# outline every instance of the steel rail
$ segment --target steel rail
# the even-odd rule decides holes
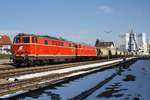
[[[100,60],[88,61],[80,62],[68,63],[62,64],[52,65],[42,66],[34,67],[22,68],[18,68],[7,70],[1,71],[0,74],[0,79],[6,79],[17,76],[28,74],[37,73],[42,72],[55,70],[60,69],[66,68],[73,67],[81,65],[91,64],[99,62],[112,61],[112,60],[121,59],[119,58],[116,58],[112,59],[106,59]]]

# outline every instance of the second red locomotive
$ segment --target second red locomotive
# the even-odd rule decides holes
[[[13,42],[12,49],[13,63],[16,65],[20,65],[24,64],[26,65],[39,64],[43,64],[58,61],[66,61],[79,59],[92,58],[96,57],[97,55],[96,47],[94,46],[89,45],[85,44],[76,43],[59,38],[48,36],[41,36],[37,35],[27,34],[19,33],[21,34],[16,35]]]

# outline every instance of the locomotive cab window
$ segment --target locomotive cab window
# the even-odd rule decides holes
[[[48,40],[45,40],[44,43],[46,45],[48,45]]]
[[[70,42],[69,45],[70,48],[72,46]]]
[[[62,42],[60,42],[60,46],[64,46],[64,43]]]
[[[22,43],[29,43],[30,42],[30,38],[28,37],[23,37],[22,39]]]
[[[14,43],[20,43],[20,39],[21,38],[17,37],[14,39]]]
[[[32,43],[37,43],[37,38],[33,37],[32,38]]]

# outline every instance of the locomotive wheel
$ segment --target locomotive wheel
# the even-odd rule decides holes
[[[44,65],[48,65],[49,64],[49,60],[48,59],[44,59],[46,60],[43,60]]]
[[[41,65],[45,65],[44,60],[39,60],[39,64]]]
[[[41,60],[36,60],[35,63],[37,65],[41,65],[42,61],[41,63]]]
[[[28,62],[28,66],[34,66],[34,64],[35,66],[34,61],[29,60]]]

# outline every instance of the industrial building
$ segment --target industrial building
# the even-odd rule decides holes
[[[136,33],[131,31],[131,32],[124,33],[123,34],[121,37],[122,42],[120,46],[120,48],[124,50],[129,51],[129,49],[132,49],[132,51],[139,51],[137,52],[141,54],[145,54],[149,53],[149,49],[148,42],[146,38],[146,33],[142,32],[143,33]],[[130,35],[131,33],[133,34],[134,41],[132,41],[129,39],[133,37],[130,37]],[[132,48],[129,47],[132,46]]]

